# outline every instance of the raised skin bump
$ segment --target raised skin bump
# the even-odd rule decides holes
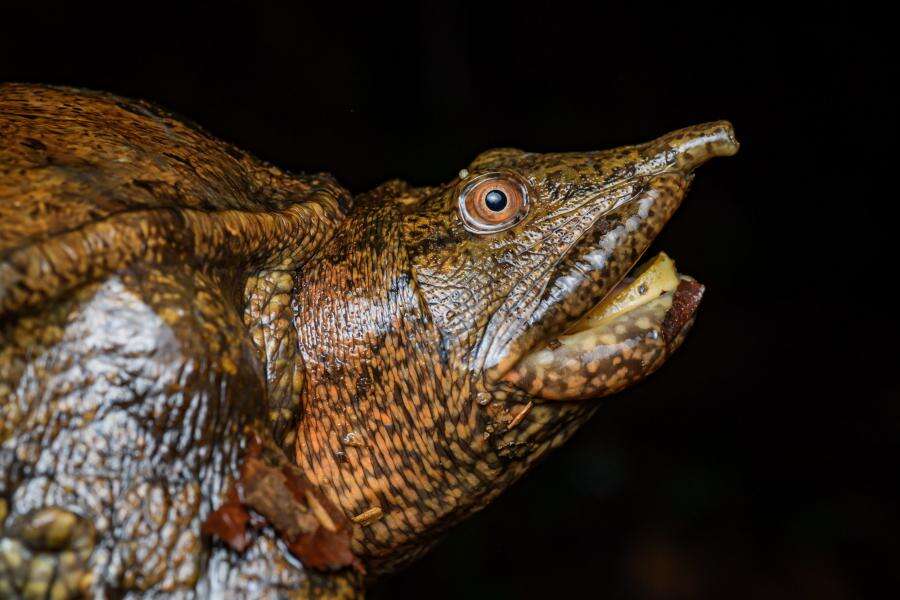
[[[511,173],[528,187],[528,211],[505,231],[468,230],[459,213],[459,179],[424,189],[393,181],[353,198],[327,175],[291,175],[256,159],[153,106],[97,93],[38,86],[2,85],[0,97],[0,594],[198,596],[336,598],[358,594],[363,577],[350,566],[329,573],[307,568],[297,557],[327,543],[342,551],[314,555],[319,565],[363,563],[370,576],[396,568],[426,551],[449,526],[484,506],[550,449],[562,443],[598,406],[588,398],[616,391],[649,374],[679,345],[692,321],[702,289],[690,280],[586,334],[586,352],[571,354],[564,339],[550,354],[559,367],[554,380],[535,377],[528,356],[566,332],[625,278],[682,201],[695,168],[708,159],[738,150],[730,124],[719,122],[687,128],[640,145],[597,152],[538,154],[503,148],[479,155],[459,176],[471,181],[486,173]],[[250,448],[259,436],[268,453],[264,467]],[[230,531],[225,519],[245,515],[245,523]],[[616,346],[596,363],[583,359]],[[621,374],[616,359],[638,365]]]

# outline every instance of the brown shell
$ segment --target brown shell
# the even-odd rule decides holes
[[[189,262],[208,268],[226,264],[231,267],[297,263],[329,236],[350,205],[350,195],[328,175],[294,176],[261,161],[146,102],[125,100],[109,94],[45,86],[0,84],[0,315],[33,305],[134,262]]]

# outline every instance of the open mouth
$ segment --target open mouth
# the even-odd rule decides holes
[[[569,400],[597,398],[614,393],[640,380],[659,368],[680,345],[691,326],[705,287],[688,276],[678,273],[672,260],[663,252],[637,267],[599,303],[559,335],[540,343],[520,360],[504,377],[504,381],[526,391],[531,395],[550,400]]]

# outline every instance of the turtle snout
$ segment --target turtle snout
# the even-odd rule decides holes
[[[710,159],[716,157],[732,156],[738,152],[739,144],[735,136],[733,126],[727,121],[715,121],[678,130],[660,137],[649,145],[652,154],[666,152],[669,165],[685,173],[689,173]]]

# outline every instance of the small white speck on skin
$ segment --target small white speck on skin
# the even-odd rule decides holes
[[[605,345],[612,345],[618,341],[615,335],[609,334],[603,334],[598,337],[598,339],[601,343]]]
[[[357,432],[351,431],[342,436],[342,443],[346,446],[360,447],[365,445],[365,443],[361,436]]]
[[[595,249],[583,257],[593,268],[598,269],[602,268],[606,264],[608,257],[607,253],[599,249]]]
[[[647,191],[646,197],[640,199],[638,206],[638,216],[642,219],[646,219],[650,208],[654,202],[659,197],[659,193],[654,190]]]
[[[554,356],[552,351],[548,350],[542,350],[535,355],[534,361],[536,365],[541,365],[546,366],[552,364],[554,361]]]

